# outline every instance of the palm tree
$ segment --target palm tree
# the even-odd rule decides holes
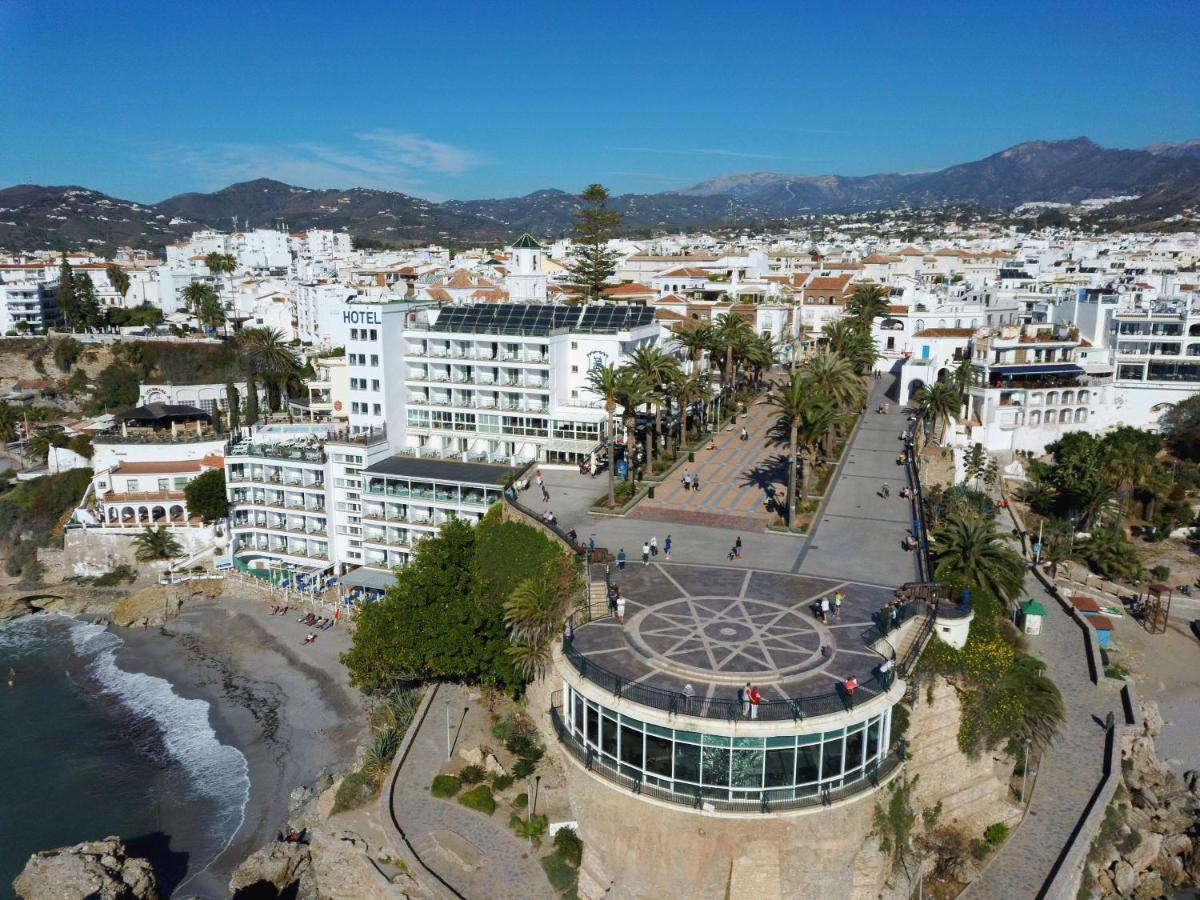
[[[294,373],[298,366],[295,355],[287,344],[281,332],[271,328],[246,328],[238,334],[238,343],[248,368],[254,373],[264,376],[267,380],[276,382],[282,400],[286,400],[288,378]]]
[[[634,474],[633,450],[636,445],[636,417],[638,408],[650,402],[653,396],[652,388],[636,370],[623,366],[618,372],[618,381],[617,398],[623,410],[622,422],[624,428],[628,470],[627,474],[631,479]],[[645,432],[644,463],[649,466],[650,456],[650,428]]]
[[[730,385],[733,372],[733,362],[735,353],[746,345],[754,336],[753,328],[747,321],[732,313],[723,313],[717,320],[713,327],[714,344],[720,348],[726,357],[722,374],[722,388],[727,389]]]
[[[860,408],[866,399],[866,388],[850,362],[843,356],[828,349],[815,354],[807,360],[802,369],[805,381],[818,396],[826,398],[847,410]]]
[[[951,517],[943,528],[937,530],[932,537],[936,579],[970,587],[976,586],[989,592],[996,597],[1009,601],[1020,594],[1024,579],[1024,562],[1019,555],[995,529],[992,522],[968,514]]]
[[[679,406],[681,419],[680,434],[680,445],[686,444],[688,437],[688,423],[691,406],[695,403],[709,398],[711,391],[711,386],[706,376],[690,376],[678,370],[672,375],[670,387],[676,402]]]
[[[768,369],[776,363],[777,349],[773,340],[767,335],[759,335],[752,339],[747,347],[743,357],[744,362],[753,370],[753,378],[755,382],[760,381],[764,369]]]
[[[201,310],[205,303],[215,299],[219,300],[218,296],[211,286],[200,282],[191,282],[183,289],[182,294],[188,311],[199,319]]]
[[[1055,738],[1065,718],[1065,712],[1061,694],[1055,683],[1044,674],[1046,664],[1035,656],[1018,656],[1004,678],[1010,690],[1003,692],[1009,696],[1019,696],[1021,701],[1021,714],[1012,735],[1019,740],[1030,740],[1043,747],[1049,745]]]
[[[929,385],[924,385],[914,393],[911,403],[920,422],[927,423],[934,433],[939,435],[937,441],[941,441],[952,417],[956,416],[960,411],[957,392],[953,384],[944,381]]]
[[[875,319],[887,316],[890,311],[890,305],[887,301],[887,290],[881,286],[873,284],[865,284],[856,288],[846,306],[846,312],[857,324],[859,328],[869,333]]]
[[[789,447],[786,520],[790,528],[793,524],[798,461],[800,456],[805,457],[801,477],[801,503],[807,503],[811,475],[820,443],[838,419],[838,412],[833,403],[816,397],[802,372],[797,372],[768,395],[767,402],[777,410],[779,427],[787,432]]]
[[[5,401],[0,401],[0,439],[6,444],[16,439],[18,427],[21,420],[21,416],[18,410]]]
[[[684,352],[690,363],[690,375],[699,374],[701,358],[711,348],[713,341],[712,331],[709,327],[701,325],[685,326],[674,333],[673,340]]]
[[[548,667],[551,657],[552,641],[559,632],[567,616],[571,595],[562,591],[554,581],[543,575],[525,578],[515,587],[504,605],[504,614],[511,641],[509,652],[522,675],[530,679],[542,676]]]
[[[126,296],[130,286],[130,280],[128,275],[123,268],[115,263],[111,263],[106,268],[106,274],[110,283],[120,294],[123,299]]]
[[[825,323],[822,329],[821,337],[827,349],[835,353],[845,355],[855,340],[857,329],[854,321],[848,318],[838,318]]]
[[[55,425],[34,430],[25,443],[23,453],[27,459],[42,463],[47,462],[51,447],[66,447],[69,441],[62,427]]]
[[[672,372],[678,371],[678,360],[662,348],[646,345],[636,348],[630,355],[628,367],[639,374],[644,383],[650,388],[650,397],[648,406],[652,404],[654,408],[654,426],[655,434],[661,441],[661,399],[670,395],[662,389],[668,384]],[[649,434],[647,436],[647,451],[650,447]],[[651,459],[647,456],[647,465]]]
[[[135,558],[141,562],[146,562],[172,559],[183,555],[183,549],[178,541],[164,525],[153,528],[147,527],[133,538],[133,543],[136,547]]]
[[[614,472],[615,466],[615,413],[620,382],[619,372],[612,364],[593,367],[588,374],[589,388],[603,400],[608,419],[607,434],[608,458],[608,499],[610,507],[615,504]]]
[[[226,321],[225,311],[218,296],[209,290],[208,295],[203,298],[197,314],[197,318],[202,326],[213,329],[223,326]]]
[[[952,374],[951,379],[960,396],[960,410],[968,401],[969,391],[974,379],[974,370],[970,356],[966,355],[962,358]]]

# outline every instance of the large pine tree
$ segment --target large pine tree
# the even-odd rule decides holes
[[[568,266],[569,282],[582,290],[582,301],[598,300],[602,298],[607,279],[615,272],[616,253],[607,249],[607,241],[613,237],[621,221],[621,213],[607,208],[609,191],[600,184],[591,184],[580,195],[583,204],[572,227],[572,234],[575,244],[572,258]]]
[[[75,281],[72,268],[65,255],[61,259],[59,284],[57,298],[58,306],[68,327],[73,327],[78,317],[78,303],[76,298]]]

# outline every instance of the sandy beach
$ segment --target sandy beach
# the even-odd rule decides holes
[[[201,873],[192,872],[176,889],[176,896],[227,897],[230,873],[248,855],[273,836],[287,813],[291,791],[310,783],[324,771],[344,769],[351,764],[366,727],[358,692],[351,688],[337,656],[349,647],[349,635],[342,626],[321,633],[313,645],[302,644],[307,630],[294,610],[285,617],[269,615],[271,604],[263,597],[228,596],[187,605],[181,615],[161,628],[118,630],[125,643],[116,656],[121,668],[166,678],[181,696],[210,702],[210,721],[220,742],[236,747],[246,758],[251,786],[243,820],[228,847]],[[164,825],[176,835],[190,826],[186,809],[163,810]],[[229,593],[237,590],[236,582],[228,584]]]

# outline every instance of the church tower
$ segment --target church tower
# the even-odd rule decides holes
[[[543,267],[543,253],[539,243],[530,234],[526,233],[512,245],[511,266],[505,280],[505,284],[511,302],[544,302],[547,296],[547,276]]]

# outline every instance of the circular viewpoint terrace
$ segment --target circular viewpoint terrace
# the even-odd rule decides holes
[[[578,626],[559,663],[564,689],[561,712],[556,711],[556,727],[565,745],[593,771],[659,799],[731,811],[772,811],[813,805],[870,788],[889,767],[890,712],[902,689],[891,672],[879,668],[894,655],[874,625],[873,615],[893,596],[889,588],[780,573],[709,566],[660,564],[642,565],[639,560],[611,577],[627,601],[623,625],[610,616]],[[831,613],[823,623],[815,612],[823,597],[831,601],[836,590],[844,596],[840,617]],[[751,684],[761,697],[759,704],[739,703],[739,688]]]

